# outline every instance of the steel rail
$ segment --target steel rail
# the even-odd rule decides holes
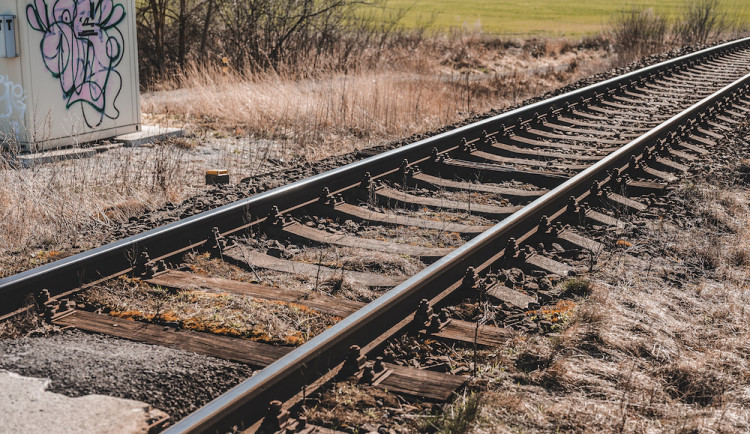
[[[221,432],[243,420],[255,421],[262,417],[266,404],[272,400],[286,400],[301,390],[318,374],[344,360],[349,345],[362,345],[388,330],[413,311],[420,299],[434,297],[447,286],[459,280],[469,266],[476,266],[497,255],[509,238],[533,230],[543,215],[550,215],[565,207],[570,196],[580,197],[586,194],[594,182],[606,177],[609,171],[627,166],[631,157],[641,153],[651,144],[671,137],[676,130],[713,106],[750,87],[750,73],[698,102],[609,155],[539,198],[364,307],[195,412],[165,431],[171,433]]]
[[[414,163],[428,158],[433,148],[446,152],[456,148],[462,139],[470,141],[484,138],[484,131],[496,131],[504,126],[532,120],[540,113],[549,113],[584,102],[626,85],[671,69],[692,64],[706,58],[714,58],[726,52],[734,52],[750,45],[750,38],[743,38],[679,57],[523,107],[355,162],[342,167],[193,216],[63,259],[0,280],[0,317],[22,307],[30,294],[47,289],[53,297],[131,271],[140,252],[147,251],[152,260],[170,257],[201,245],[212,235],[212,228],[217,227],[222,235],[233,233],[266,216],[273,206],[285,211],[314,201],[325,186],[333,192],[350,187],[368,171],[375,177],[394,172],[404,159]]]

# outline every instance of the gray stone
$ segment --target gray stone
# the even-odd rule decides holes
[[[0,418],[3,422],[0,428],[0,432],[15,433],[47,432],[52,433],[138,433],[147,432],[150,423],[167,416],[164,412],[152,408],[143,402],[100,395],[88,395],[74,398],[47,391],[50,380],[37,378],[25,377],[8,371],[0,370],[0,414]]]

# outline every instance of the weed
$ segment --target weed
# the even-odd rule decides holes
[[[579,296],[581,297],[589,295],[591,291],[591,283],[588,279],[582,278],[571,278],[573,279],[568,279],[562,282],[562,294],[566,296]]]
[[[480,394],[475,392],[466,392],[466,391],[452,403],[443,408],[440,414],[422,420],[419,427],[421,432],[435,432],[449,434],[461,433],[466,432],[477,416],[482,402]]]

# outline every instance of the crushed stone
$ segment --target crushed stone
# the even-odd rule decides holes
[[[0,340],[0,368],[25,376],[51,379],[48,391],[74,397],[96,394],[141,401],[165,412],[174,420],[179,420],[253,374],[253,370],[244,365],[182,351],[72,330],[47,335],[10,340]]]

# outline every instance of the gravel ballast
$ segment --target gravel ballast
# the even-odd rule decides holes
[[[241,364],[176,350],[72,330],[38,337],[29,337],[13,340],[0,340],[0,368],[25,376],[51,379],[48,391],[72,397],[99,394],[141,401],[165,412],[174,420],[179,420],[235,385],[252,375],[253,370]]]

